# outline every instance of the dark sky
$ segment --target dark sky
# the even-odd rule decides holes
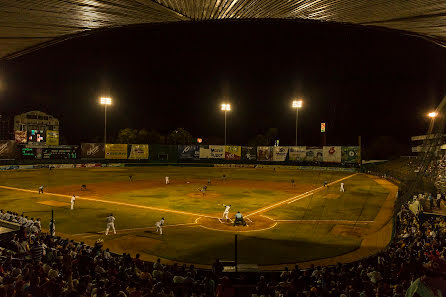
[[[407,143],[409,135],[422,134],[429,124],[423,115],[439,103],[446,91],[446,49],[434,45],[420,38],[403,36],[397,32],[351,26],[290,21],[223,21],[219,22],[187,23],[136,26],[111,30],[67,41],[32,53],[8,62],[0,71],[3,87],[0,91],[0,112],[12,115],[31,110],[42,110],[59,118],[63,135],[69,143],[92,140],[103,135],[103,108],[97,104],[101,95],[111,96],[115,102],[108,112],[110,134],[116,134],[120,128],[153,128],[164,133],[181,126],[197,137],[207,138],[212,136],[223,137],[224,118],[219,105],[224,101],[231,102],[233,110],[228,115],[228,143],[245,144],[252,137],[270,127],[279,128],[280,145],[293,145],[295,135],[295,113],[291,106],[292,99],[298,97],[305,101],[299,115],[300,144],[320,145],[320,122],[327,122],[327,143],[344,145],[355,144],[359,134],[367,139],[375,135],[389,135]]]

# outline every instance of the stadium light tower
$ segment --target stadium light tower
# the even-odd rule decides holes
[[[301,107],[302,109],[303,101],[301,100],[293,100],[292,105],[293,108],[296,108],[296,141],[295,139],[296,144],[295,144],[297,147],[298,128],[298,111]]]
[[[112,103],[112,99],[107,97],[101,97],[100,100],[100,104],[103,105],[104,105],[104,146],[106,143],[106,126],[107,120],[106,122],[107,116],[107,105],[111,105]]]
[[[221,110],[224,111],[225,123],[225,130],[224,143],[226,146],[226,115],[227,111],[230,111],[231,109],[231,108],[230,104],[224,104],[226,103],[222,104],[221,105]]]
[[[439,114],[436,112],[431,112],[427,114],[429,115],[428,116],[433,119]]]

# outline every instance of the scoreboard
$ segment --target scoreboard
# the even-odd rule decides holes
[[[20,149],[20,154],[22,159],[78,159],[78,146],[66,146],[44,147],[33,147],[25,146]]]

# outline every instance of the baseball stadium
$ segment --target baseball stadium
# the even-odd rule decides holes
[[[0,0],[0,251],[0,297],[446,297],[446,29],[446,2],[437,0],[354,1],[298,0],[120,0],[38,1]]]

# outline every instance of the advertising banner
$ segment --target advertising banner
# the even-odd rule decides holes
[[[260,161],[272,161],[272,152],[271,147],[267,146],[261,146],[257,147],[257,160]]]
[[[82,143],[81,146],[81,158],[100,159],[104,159],[105,157],[105,150],[104,143]]]
[[[290,147],[289,148],[289,160],[292,161],[305,161],[306,159],[306,146],[292,146]]]
[[[199,145],[179,145],[178,148],[178,158],[184,160],[199,160],[200,156],[200,149]]]
[[[0,140],[0,159],[13,159],[15,158],[15,154],[16,144],[14,140]]]
[[[106,144],[105,147],[105,159],[127,159],[127,144]]]
[[[46,144],[50,146],[58,146],[59,144],[59,131],[49,130],[47,130],[46,133]]]
[[[342,158],[341,156],[342,163],[359,163],[360,158],[359,153],[359,146],[343,146],[342,149]]]
[[[130,150],[129,155],[129,159],[137,159],[139,160],[144,159],[148,159],[149,157],[149,148],[148,144],[130,144],[129,147]]]
[[[324,146],[323,149],[323,162],[338,163],[342,162],[341,161],[341,146]]]
[[[208,145],[200,145],[200,159],[206,159],[210,158],[210,150]]]
[[[27,143],[27,131],[15,131],[15,142],[18,143]]]
[[[323,160],[323,151],[322,147],[306,147],[306,156],[305,161],[312,162],[322,162]]]
[[[277,161],[282,162],[286,161],[286,159],[288,152],[288,147],[282,146],[277,146],[273,147],[273,161]]]
[[[223,159],[225,158],[225,146],[221,145],[209,145],[210,154],[210,158]]]
[[[77,155],[78,147],[76,146],[57,146],[59,147],[47,148],[42,148],[41,157],[43,159],[77,159]]]
[[[228,160],[240,160],[241,158],[241,146],[225,146],[225,159]]]
[[[245,160],[251,160],[253,161],[257,159],[257,151],[256,147],[248,146],[243,146],[242,149],[242,159]]]

